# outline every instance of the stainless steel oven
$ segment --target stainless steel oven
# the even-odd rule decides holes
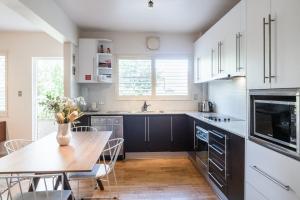
[[[195,138],[196,136],[196,159],[199,160],[202,167],[203,168],[207,169],[208,167],[208,142],[209,132],[205,129],[199,125],[196,125],[195,129],[196,131]]]
[[[250,91],[250,131],[249,138],[253,140],[274,148],[276,150],[298,156],[299,157],[299,96],[299,89],[290,89],[282,90],[277,90],[256,90]]]

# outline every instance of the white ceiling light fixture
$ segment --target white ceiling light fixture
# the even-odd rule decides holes
[[[149,0],[148,2],[148,6],[149,8],[153,8],[154,7],[154,3],[153,0]]]

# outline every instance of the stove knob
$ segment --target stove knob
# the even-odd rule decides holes
[[[215,118],[214,121],[217,121],[217,118]]]
[[[227,120],[225,117],[224,119],[225,123]]]
[[[218,119],[219,123],[221,120],[219,117]]]
[[[230,121],[230,118],[226,119],[229,121]]]

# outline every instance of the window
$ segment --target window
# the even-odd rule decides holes
[[[148,99],[186,99],[190,98],[189,87],[189,60],[187,57],[181,58],[155,57],[152,59],[126,58],[119,58],[118,61],[118,79],[118,94],[120,98],[125,97],[125,99],[132,97],[132,99]]]
[[[161,96],[184,96],[188,95],[188,60],[186,59],[157,59],[155,60],[156,82],[156,95]]]
[[[152,90],[151,71],[152,71],[151,66],[151,60],[143,59],[119,59],[118,63],[119,67],[119,96],[149,96],[152,94]]]
[[[7,103],[6,84],[6,70],[7,60],[6,55],[2,54],[0,54],[0,114],[5,114],[7,110]]]

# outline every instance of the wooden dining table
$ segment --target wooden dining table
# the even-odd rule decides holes
[[[77,132],[72,134],[73,136],[71,142],[68,146],[59,146],[56,140],[56,133],[52,133],[45,137],[32,143],[27,146],[4,157],[0,158],[0,174],[16,174],[20,173],[23,174],[27,173],[46,174],[62,173],[64,176],[64,189],[71,190],[70,184],[67,179],[66,173],[71,172],[91,172],[95,164],[96,164],[108,141],[112,133],[111,131],[102,131],[98,132]],[[38,180],[34,183],[37,184]]]

